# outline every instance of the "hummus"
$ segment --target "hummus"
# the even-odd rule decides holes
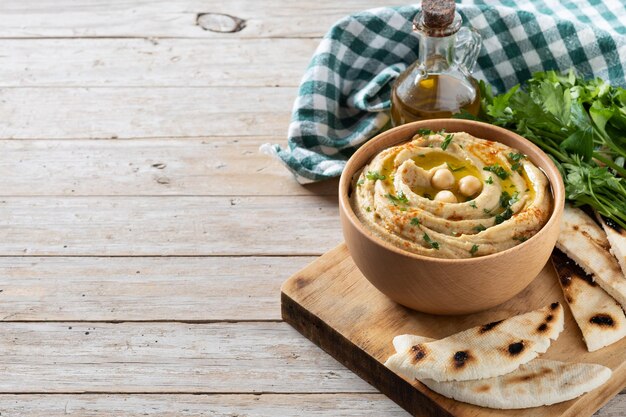
[[[541,170],[518,151],[500,143],[476,138],[466,133],[453,133],[422,131],[409,142],[381,151],[355,178],[351,202],[356,215],[375,235],[400,248],[421,255],[444,258],[466,258],[487,255],[513,247],[537,233],[548,220],[553,205],[548,180]]]

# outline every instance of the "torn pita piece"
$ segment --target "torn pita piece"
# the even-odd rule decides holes
[[[564,319],[563,307],[556,302],[541,309],[463,331],[440,340],[412,345],[390,357],[385,365],[400,372],[407,377],[419,379],[428,378],[437,381],[462,381],[493,377],[510,373],[523,364],[528,362],[547,350],[552,340],[556,339],[563,328]]]
[[[612,373],[610,369],[601,365],[581,363],[568,363],[550,360],[535,359],[508,374],[491,378],[467,381],[456,381],[438,382],[431,379],[420,379],[421,382],[434,392],[456,400],[479,406],[500,409],[521,409],[553,404],[573,399],[602,385],[609,379]],[[412,335],[403,335],[394,338],[394,347],[399,351],[403,351],[415,345],[428,343],[434,340]],[[396,368],[392,365],[390,369],[397,373],[406,377],[401,370]]]
[[[586,274],[584,270],[559,250],[554,249],[551,259],[556,271],[566,300],[582,334],[589,352],[594,351],[621,340],[626,334],[626,317],[620,305],[607,293],[593,281],[591,276]]]
[[[621,268],[623,274],[626,275],[626,231],[619,225],[610,219],[602,216],[596,213],[598,220],[606,234],[611,248],[611,252],[617,260]]]
[[[556,246],[570,258],[576,262],[585,272],[593,277],[594,282],[596,282],[626,310],[626,279],[619,266],[617,261],[610,252],[610,244],[602,228],[589,216],[580,209],[566,205],[562,218],[561,231]]]

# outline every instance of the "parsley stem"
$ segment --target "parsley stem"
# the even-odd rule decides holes
[[[626,169],[623,168],[616,164],[611,160],[607,158],[606,158],[599,153],[594,151],[593,155],[593,159],[594,158],[618,172],[622,177],[626,177]]]

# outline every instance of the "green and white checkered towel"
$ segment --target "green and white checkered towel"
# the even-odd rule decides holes
[[[262,146],[261,151],[277,156],[295,175],[298,182],[307,183],[339,176],[347,160],[358,147],[389,125],[390,88],[397,75],[417,59],[418,39],[412,32],[412,21],[419,6],[405,7],[372,9],[343,18],[332,27],[320,43],[300,84],[288,132],[288,149],[268,144]],[[626,3],[622,0],[458,0],[457,9],[466,23],[478,30],[483,37],[483,44],[473,76],[491,83],[496,92],[501,92],[529,78],[533,72],[549,70],[565,71],[573,67],[581,75],[602,77],[617,85],[625,86],[626,44]]]

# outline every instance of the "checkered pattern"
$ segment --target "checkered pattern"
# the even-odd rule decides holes
[[[412,32],[412,20],[419,9],[416,5],[404,7],[372,9],[343,18],[332,27],[320,43],[301,82],[288,133],[288,149],[268,144],[262,146],[261,151],[277,156],[294,174],[301,184],[338,176],[352,153],[366,141],[389,126],[390,91],[394,78],[417,58],[418,40]],[[563,71],[573,68],[581,75],[602,77],[617,85],[625,86],[624,66],[626,61],[626,4],[621,0],[458,0],[457,9],[466,23],[478,30],[483,38],[483,44],[474,73],[475,77],[489,82],[498,93],[528,79],[533,72],[549,70]]]

